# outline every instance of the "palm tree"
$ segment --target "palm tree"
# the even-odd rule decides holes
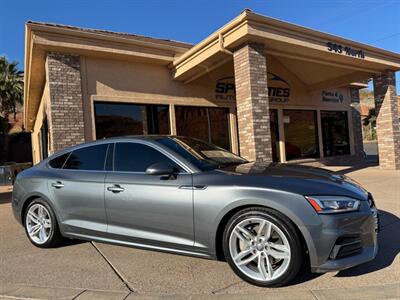
[[[23,72],[18,69],[18,62],[14,61],[10,63],[5,56],[0,56],[0,113],[7,117],[9,113],[13,113],[16,119],[17,105],[23,103]]]
[[[8,132],[10,128],[8,121],[8,117],[10,113],[14,113],[14,119],[16,119],[17,105],[23,103],[23,72],[18,69],[18,62],[9,62],[5,56],[0,56],[0,130],[0,154],[1,160],[7,160],[8,152],[9,137]]]

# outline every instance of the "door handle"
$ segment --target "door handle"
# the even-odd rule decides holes
[[[52,187],[59,189],[59,188],[63,188],[64,186],[64,185],[61,181],[57,181],[53,183],[52,182]]]
[[[107,190],[112,192],[115,193],[119,193],[124,191],[125,189],[119,185],[113,185],[115,186],[107,187]]]

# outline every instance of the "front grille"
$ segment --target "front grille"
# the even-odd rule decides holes
[[[330,254],[329,258],[332,259],[337,259],[347,257],[361,253],[362,249],[362,245],[361,240],[359,235],[346,235],[348,236],[343,236],[338,238]]]

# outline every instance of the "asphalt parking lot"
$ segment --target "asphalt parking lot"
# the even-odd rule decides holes
[[[222,299],[256,298],[268,295],[270,299],[332,299],[382,299],[386,298],[400,299],[400,171],[381,171],[377,166],[359,169],[355,168],[343,169],[342,171],[364,185],[374,196],[381,213],[381,232],[379,236],[380,252],[374,261],[345,271],[323,274],[303,274],[298,281],[289,286],[277,289],[269,289],[257,288],[242,281],[232,272],[226,263],[175,255],[96,243],[71,241],[56,249],[39,249],[32,246],[26,237],[23,229],[13,218],[9,201],[10,193],[0,193],[0,295],[6,297],[53,298],[57,297],[70,299],[111,298],[121,299],[149,295],[153,298],[171,296],[216,297]]]

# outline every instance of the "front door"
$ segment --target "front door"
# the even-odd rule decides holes
[[[107,173],[105,187],[105,199],[108,221],[108,233],[112,238],[129,242],[165,246],[172,245],[184,248],[192,248],[194,243],[193,224],[193,214],[192,175],[187,173],[168,157],[166,153],[162,153],[151,145],[139,142],[120,142],[115,144],[113,170]],[[145,171],[148,166],[159,162],[166,162],[175,166],[179,171],[177,175],[169,178],[162,176],[147,175]]]
[[[350,154],[349,137],[347,117],[347,111],[321,111],[321,123],[323,142],[324,157],[340,155],[345,155]]]

